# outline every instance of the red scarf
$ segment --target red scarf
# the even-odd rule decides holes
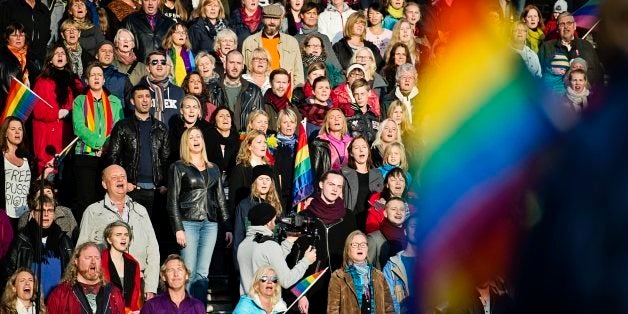
[[[329,224],[337,221],[345,216],[346,212],[344,205],[344,201],[339,197],[333,204],[328,204],[324,201],[323,201],[320,193],[314,194],[314,196],[309,206],[306,210],[308,211],[316,217],[322,220],[325,224]]]
[[[87,90],[86,99],[84,111],[85,122],[87,127],[90,131],[95,132],[97,123],[96,120],[96,109],[94,103],[94,99],[91,90]],[[107,95],[104,90],[102,92],[102,99],[104,115],[106,129],[105,130],[105,137],[109,136],[113,127],[114,121],[112,109]]]
[[[382,234],[388,242],[392,241],[400,244],[402,248],[405,247],[406,242],[406,238],[404,234],[404,230],[402,227],[398,227],[392,224],[388,219],[384,219],[381,224],[379,229]]]
[[[289,100],[286,96],[286,94],[283,95],[285,96],[280,97],[276,95],[272,92],[272,89],[268,89],[265,94],[264,96],[265,100],[264,99],[265,103],[271,104],[276,108],[278,112],[289,106]]]
[[[255,32],[260,24],[262,19],[262,8],[258,6],[257,10],[256,11],[252,16],[248,16],[243,6],[239,8],[242,19],[242,22],[248,27],[251,33]]]

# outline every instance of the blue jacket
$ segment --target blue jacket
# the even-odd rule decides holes
[[[256,296],[252,298],[246,295],[242,295],[236,307],[233,312],[235,314],[266,314],[266,312],[261,305],[258,297]],[[271,313],[281,313],[286,311],[287,309],[286,303],[280,299],[278,303],[274,305]]]
[[[110,95],[114,95],[124,102],[128,93],[131,89],[132,85],[127,74],[120,73],[114,65],[109,65],[103,69],[104,73],[105,82],[104,86]],[[123,103],[123,109],[128,107]]]
[[[394,307],[396,313],[404,313],[407,311],[404,302],[409,295],[408,281],[406,269],[401,259],[401,254],[405,251],[401,251],[391,258],[383,269],[383,273],[391,293]]]
[[[164,107],[163,116],[161,120],[168,128],[171,124],[171,119],[178,119],[179,115],[180,102],[185,95],[185,92],[179,87],[174,84],[170,81],[167,86],[163,93]],[[148,81],[148,77],[145,77],[137,84],[149,87],[152,100],[150,114],[155,118],[155,92],[151,85]]]

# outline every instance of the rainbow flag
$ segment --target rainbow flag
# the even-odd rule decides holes
[[[13,76],[4,109],[0,118],[2,122],[7,116],[14,116],[24,121],[27,119],[35,106],[37,98],[47,104],[43,99],[37,95],[25,85],[14,77]]]
[[[556,119],[550,112],[560,110],[559,105],[550,103],[550,94],[544,92],[542,85],[531,76],[517,54],[513,53],[503,29],[511,26],[498,24],[489,15],[488,1],[454,1],[451,5],[443,4],[442,19],[437,21],[438,31],[448,35],[448,42],[437,48],[435,60],[426,65],[420,87],[421,92],[413,103],[415,127],[419,128],[422,139],[409,139],[425,143],[420,154],[412,152],[411,156],[422,155],[423,162],[411,161],[412,167],[417,172],[412,188],[418,195],[415,205],[418,218],[416,237],[421,264],[416,266],[415,279],[417,290],[411,313],[468,298],[479,284],[500,275],[508,275],[512,270],[512,261],[516,255],[519,226],[525,224],[518,219],[519,202],[532,174],[531,167],[533,161],[557,133]]]
[[[290,291],[298,298],[306,293],[309,288],[315,284],[315,283],[318,279],[320,277],[327,271],[328,267],[307,277],[302,280],[293,287]]]
[[[581,7],[572,13],[576,22],[577,27],[583,27],[581,28],[592,29],[599,20],[599,0],[590,0]]]
[[[303,119],[300,124],[294,169],[293,190],[292,194],[293,198],[292,208],[297,207],[297,213],[304,209],[303,202],[304,200],[314,193],[314,186],[312,169],[309,152],[306,129],[306,119]]]

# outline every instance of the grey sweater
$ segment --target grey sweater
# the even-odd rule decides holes
[[[237,255],[238,264],[240,269],[240,294],[243,295],[248,292],[254,280],[253,276],[256,270],[260,267],[269,265],[274,268],[277,274],[280,285],[284,288],[288,288],[298,282],[303,276],[311,263],[303,257],[291,270],[288,266],[285,259],[292,249],[293,243],[285,239],[281,245],[274,241],[270,240],[260,243],[254,241],[255,234],[259,233],[265,236],[273,236],[273,232],[264,226],[248,226],[246,238],[241,242],[238,248]]]

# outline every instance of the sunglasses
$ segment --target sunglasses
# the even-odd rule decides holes
[[[276,275],[272,276],[262,275],[264,276],[259,277],[259,281],[263,283],[265,283],[269,281],[273,281],[271,282],[276,283],[278,282],[278,279]]]
[[[159,60],[153,59],[155,60],[151,60],[150,64],[154,66],[159,65],[157,64],[161,63],[161,65],[166,65],[167,63],[168,62],[164,59]]]

